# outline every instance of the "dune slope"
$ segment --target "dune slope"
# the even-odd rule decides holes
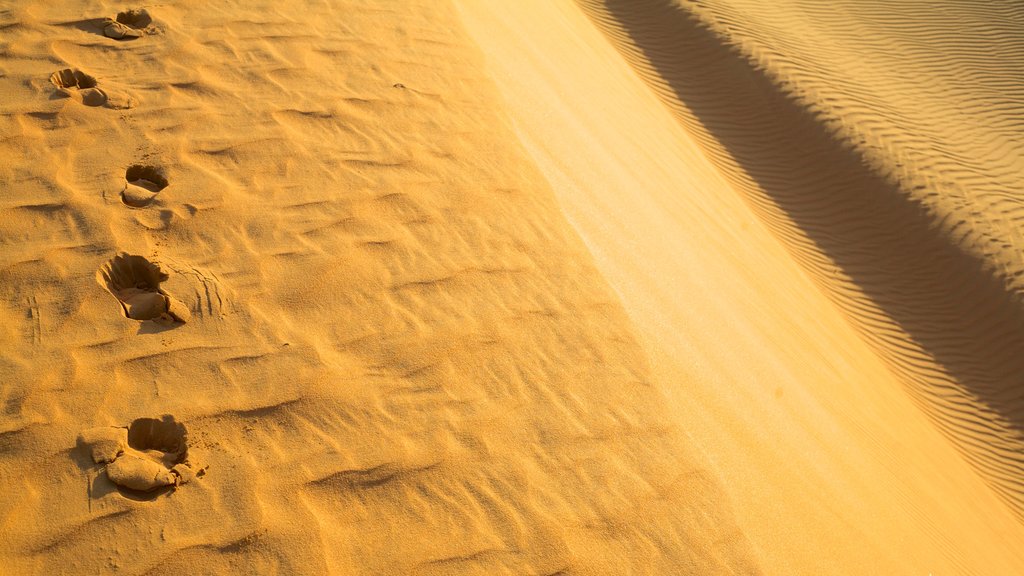
[[[655,383],[665,390],[676,418],[685,424],[725,480],[741,526],[762,558],[766,572],[784,574],[1002,574],[1024,570],[1019,542],[1024,531],[1010,504],[950,440],[951,430],[936,426],[935,414],[878,340],[867,336],[866,316],[852,313],[836,291],[853,283],[834,266],[824,274],[814,264],[816,245],[794,243],[804,232],[723,153],[721,145],[687,111],[686,102],[667,86],[605,7],[587,4],[584,17],[575,7],[530,0],[510,5],[458,3],[503,92],[518,134],[554,186],[558,200],[624,304],[652,361]],[[744,119],[771,102],[771,90],[749,102],[734,96],[751,67],[732,67],[714,58],[722,52],[689,44],[690,51],[671,51],[670,44],[700,38],[689,28],[673,28],[677,4],[634,2],[620,6],[623,19],[642,15],[659,26],[647,41],[664,41],[665,57],[682,69],[709,61],[706,74],[685,88],[701,93],[705,107],[720,106],[721,120]],[[788,118],[736,125],[734,138],[749,137],[765,157],[796,162],[785,147],[773,150],[774,137],[755,130],[765,124],[778,128],[782,144],[798,139],[792,128],[820,129]],[[819,222],[805,218],[820,229],[850,214],[828,212],[829,190],[825,189],[809,207],[824,206]],[[820,73],[819,81],[836,90],[850,83],[844,69]],[[917,248],[924,258],[945,253],[948,243],[936,240]],[[856,304],[872,308],[887,328],[896,324],[861,293]],[[963,410],[983,422],[985,405],[966,403]],[[894,350],[920,345],[889,332]],[[834,184],[829,163],[816,165],[822,179]],[[791,34],[813,36],[815,27],[792,26]],[[782,178],[800,166],[778,165]],[[859,45],[848,38],[847,51]],[[731,113],[741,103],[748,111]]]
[[[914,398],[1020,516],[1024,511],[1024,396],[1021,392],[1024,340],[1022,199],[1013,193],[1024,185],[1024,156],[1016,120],[1024,109],[1024,48],[1018,35],[1024,13],[1009,6],[973,2],[947,3],[939,11],[908,4],[893,14],[879,4],[854,2],[804,11],[798,4],[647,2],[610,1],[584,4],[779,237],[899,375]],[[959,40],[948,45],[942,40],[953,34]]]

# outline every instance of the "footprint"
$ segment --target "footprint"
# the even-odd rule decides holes
[[[151,320],[160,324],[167,325],[187,322],[192,316],[187,307],[160,289],[160,284],[169,277],[159,266],[140,256],[120,253],[98,271],[97,280],[120,302],[124,315],[129,318],[141,321]]]
[[[100,106],[106,104],[108,99],[106,93],[101,89],[97,87],[97,82],[95,78],[78,69],[70,68],[54,72],[49,79],[57,88],[59,92],[77,100],[88,106]]]
[[[153,20],[145,9],[138,9],[136,10],[129,10],[118,13],[115,19],[107,19],[104,24],[104,35],[111,38],[119,40],[126,40],[138,38],[144,35]]]
[[[50,80],[56,87],[59,93],[92,107],[103,106],[113,109],[126,109],[133,108],[137,103],[135,97],[125,91],[116,89],[112,90],[99,88],[96,78],[76,68],[70,68],[56,71],[50,76]]]
[[[133,165],[127,169],[125,176],[126,185],[121,195],[122,202],[126,205],[139,208],[149,205],[160,191],[167,187],[169,182],[161,169],[155,166]]]
[[[205,470],[189,460],[186,428],[169,414],[159,418],[139,418],[126,427],[100,427],[83,431],[78,438],[78,445],[89,453],[95,464],[104,464],[107,478],[116,485],[122,494],[133,499],[150,499],[205,474]]]

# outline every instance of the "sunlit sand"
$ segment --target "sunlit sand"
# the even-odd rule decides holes
[[[197,2],[138,5],[0,1],[0,539],[1,574],[677,575],[684,574],[1024,575],[1024,124],[1024,9],[1011,3],[711,0]]]

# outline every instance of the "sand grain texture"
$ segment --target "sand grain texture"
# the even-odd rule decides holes
[[[1020,316],[1014,272],[1021,264],[1017,227],[1008,224],[1021,165],[1020,133],[1012,128],[1020,110],[1019,16],[998,7],[951,3],[940,10],[912,3],[889,23],[887,10],[864,2],[816,9],[794,4],[639,2],[582,2],[584,17],[571,8],[530,1],[513,7],[459,3],[474,38],[484,49],[522,140],[554,186],[560,202],[639,329],[657,381],[675,399],[674,410],[725,477],[740,523],[771,573],[1015,573],[1021,571],[1019,502]],[[968,135],[986,145],[971,152],[980,167],[969,178],[957,150]],[[970,39],[962,51],[941,44],[954,30]],[[948,108],[976,98],[966,122]]]
[[[651,3],[646,13],[625,2],[609,2],[605,13],[631,55],[695,133],[785,243],[892,366],[916,400],[1021,515],[1024,509],[1020,480],[1024,467],[1023,404],[1020,386],[1024,365],[1024,301],[1021,296],[1022,254],[1020,199],[1007,193],[1024,186],[1024,160],[1018,134],[1008,129],[1024,108],[1024,88],[1019,81],[1024,54],[1015,38],[1024,12],[973,2],[952,2],[933,14],[921,4],[881,18],[881,5],[854,3],[837,13],[831,8],[807,12],[784,4],[765,11],[742,2],[718,2],[706,8],[686,3]],[[969,49],[945,46],[936,40],[955,29]]]
[[[0,477],[0,573],[23,574],[985,574],[1024,574],[1022,395],[1021,213],[1024,16],[1010,3],[835,3],[658,0],[327,2],[172,2],[138,7],[74,0],[0,3]]]

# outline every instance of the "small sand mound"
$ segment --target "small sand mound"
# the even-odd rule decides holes
[[[116,427],[104,426],[83,431],[79,436],[78,440],[79,446],[84,446],[94,462],[98,464],[112,462],[125,451],[128,444],[127,439],[127,430],[122,427]]]
[[[144,207],[151,203],[159,192],[168,186],[169,182],[161,169],[155,166],[139,165],[133,165],[127,169],[125,177],[126,185],[121,197],[124,204],[133,207]]]
[[[132,28],[121,23],[109,19],[104,26],[104,36],[118,40],[125,40],[138,38],[142,36],[144,32]]]
[[[162,324],[185,323],[191,318],[187,308],[160,289],[160,284],[170,277],[156,265],[140,255],[119,254],[99,270],[97,280],[111,292],[118,300],[126,317],[141,321],[152,320]]]
[[[109,464],[106,469],[108,478],[115,484],[120,487],[142,492],[149,492],[164,487],[175,485],[175,476],[169,469],[150,459],[131,454],[124,454]]]

